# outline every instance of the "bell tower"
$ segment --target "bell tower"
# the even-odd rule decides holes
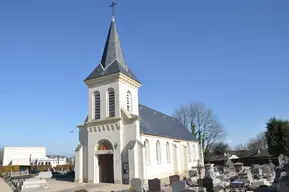
[[[113,16],[108,33],[101,60],[101,62],[91,73],[85,80],[85,82],[88,87],[89,101],[88,114],[88,122],[95,121],[99,121],[108,119],[119,118],[121,117],[121,110],[124,110],[129,113],[137,115],[139,114],[138,107],[138,89],[140,88],[141,84],[133,73],[128,67],[125,60],[116,26],[114,17]]]

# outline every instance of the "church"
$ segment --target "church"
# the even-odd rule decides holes
[[[113,17],[109,29],[100,64],[98,65],[84,81],[88,88],[88,115],[83,124],[78,126],[79,130],[79,144],[75,151],[75,182],[96,183],[105,183],[128,184],[131,178],[141,178],[146,184],[149,179],[159,178],[164,183],[169,183],[169,176],[177,174],[182,177],[188,175],[188,171],[194,167],[199,163],[203,164],[203,156],[197,140],[187,128],[176,119],[170,116],[144,105],[138,103],[138,91],[142,84],[134,73],[129,68],[124,57],[114,17]]]

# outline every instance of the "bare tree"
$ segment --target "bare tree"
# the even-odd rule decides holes
[[[212,150],[213,154],[218,155],[224,155],[224,153],[228,152],[228,151],[230,148],[228,144],[221,142],[216,143],[214,146],[213,146],[211,150]]]
[[[203,104],[198,102],[187,105],[183,105],[179,107],[179,108],[175,110],[174,117],[180,120],[180,122],[184,124],[192,133],[194,135],[198,138],[200,145],[205,153],[206,154],[207,153],[212,149],[213,145],[223,140],[225,136],[226,135],[224,130],[217,118],[210,108],[208,108]]]
[[[248,150],[255,151],[259,149],[266,149],[267,147],[267,142],[266,137],[264,132],[261,132],[257,134],[254,138],[250,138],[247,145]]]
[[[236,151],[240,151],[247,150],[247,146],[242,144],[239,144],[235,146],[234,149]]]

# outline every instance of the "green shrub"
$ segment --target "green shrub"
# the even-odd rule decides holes
[[[19,170],[19,166],[17,165],[13,165],[15,166],[4,166],[0,167],[0,175],[2,175],[4,173],[10,172],[10,171],[14,172],[18,172]]]
[[[71,165],[70,164],[67,164],[63,165],[57,165],[55,168],[56,171],[59,171],[63,169],[64,170],[70,171],[69,170],[71,169]]]

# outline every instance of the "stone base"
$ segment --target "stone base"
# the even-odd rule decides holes
[[[93,184],[94,184],[94,181],[92,180],[88,180],[88,182],[86,183]]]
[[[83,183],[88,183],[88,179],[83,179]]]
[[[83,181],[81,180],[74,180],[75,183],[83,183]]]
[[[114,180],[114,184],[122,184],[122,181],[120,180]]]

